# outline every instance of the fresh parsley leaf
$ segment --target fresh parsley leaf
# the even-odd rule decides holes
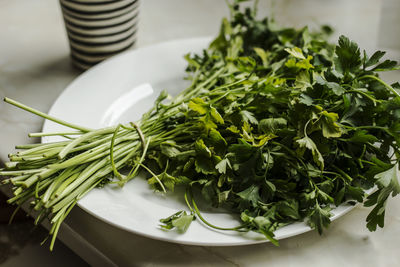
[[[189,227],[191,223],[195,218],[192,214],[188,214],[184,211],[180,211],[164,219],[160,219],[161,224],[162,223],[161,227],[166,230],[170,230],[176,228],[178,232],[182,233],[186,232]]]
[[[344,71],[344,72],[348,72],[353,70],[361,65],[361,60],[360,56],[361,56],[360,50],[358,46],[355,42],[348,40],[350,39],[344,36],[342,34],[339,38],[338,44],[336,47],[335,53],[336,53],[338,61],[340,64],[340,69]]]
[[[317,203],[316,203],[315,207],[310,214],[308,224],[313,228],[317,229],[318,233],[322,234],[324,228],[328,227],[330,223],[330,218],[332,215],[330,212],[331,208],[328,206],[322,207]]]

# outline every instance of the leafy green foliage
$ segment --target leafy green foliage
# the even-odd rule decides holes
[[[220,34],[203,54],[189,57],[189,71],[202,71],[203,80],[211,76],[218,69],[224,71],[212,86],[195,94],[188,104],[193,113],[184,113],[186,127],[193,125],[210,124],[198,129],[201,139],[194,135],[192,141],[186,140],[181,146],[196,150],[194,170],[181,172],[192,180],[191,190],[199,190],[207,201],[214,207],[222,206],[240,214],[244,229],[260,232],[275,243],[273,231],[291,222],[304,220],[320,233],[329,225],[332,206],[349,201],[363,202],[365,197],[364,189],[377,185],[378,191],[369,196],[365,204],[374,207],[367,219],[367,225],[370,230],[375,230],[377,226],[382,226],[386,202],[389,196],[398,194],[400,190],[393,161],[388,154],[391,149],[399,156],[400,124],[395,123],[399,120],[400,102],[394,93],[378,76],[377,71],[394,69],[396,64],[389,60],[381,61],[385,52],[378,51],[370,57],[348,38],[341,35],[336,46],[325,41],[327,31],[312,33],[305,28],[299,30],[270,27],[269,19],[257,20],[251,11],[240,12],[236,1],[231,7],[232,21],[223,20]]]

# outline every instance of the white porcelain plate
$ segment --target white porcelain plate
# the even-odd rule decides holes
[[[49,113],[67,121],[88,127],[97,128],[140,119],[141,115],[150,108],[161,90],[166,89],[173,94],[182,90],[189,84],[184,80],[186,63],[183,58],[184,54],[189,52],[199,52],[208,45],[209,38],[197,38],[184,40],[172,41],[130,51],[111,58],[87,71],[70,84],[54,103]],[[109,185],[102,189],[95,189],[78,202],[79,206],[91,214],[115,226],[134,233],[156,239],[185,244],[215,246],[226,246],[252,244],[266,241],[261,235],[253,233],[243,233],[224,231],[216,231],[205,226],[198,220],[194,221],[185,234],[179,234],[174,231],[163,231],[159,226],[159,219],[167,217],[180,210],[187,210],[183,200],[182,191],[164,195],[154,192],[147,184],[145,179],[138,177],[121,188]],[[222,227],[238,226],[239,222],[233,215],[217,210],[204,210],[203,215],[209,222]],[[304,223],[296,223],[285,227],[275,232],[277,238],[280,239],[300,234],[311,229]],[[56,132],[65,128],[50,121],[46,121],[43,128],[43,132]],[[333,210],[333,220],[349,211],[352,207],[348,205],[343,205]],[[44,142],[54,141],[54,138],[44,138]]]

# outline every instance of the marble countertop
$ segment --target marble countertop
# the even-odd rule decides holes
[[[93,217],[78,208],[74,209],[60,234],[60,239],[89,264],[95,266],[174,266],[178,265],[205,266],[267,266],[307,266],[311,264],[315,266],[400,266],[400,257],[397,251],[400,244],[400,198],[390,199],[387,207],[385,227],[372,233],[365,228],[365,220],[370,209],[359,206],[343,217],[333,222],[321,237],[314,231],[283,240],[278,248],[268,243],[257,245],[218,248],[180,245],[153,240],[120,230]],[[70,64],[68,43],[58,2],[53,0],[1,0],[0,5],[0,88],[0,97],[8,96],[43,111],[48,111],[52,103],[67,85],[81,73]],[[344,33],[370,50],[380,44],[376,41],[386,39],[380,35],[381,7],[390,0],[341,0],[331,1],[309,0],[286,0],[274,1],[260,0],[260,15],[273,13],[279,23],[290,26],[331,24],[337,30],[335,37]],[[163,41],[181,38],[216,35],[221,17],[228,13],[224,0],[142,0],[140,8],[140,22],[136,48]],[[40,131],[43,120],[0,102],[0,160],[4,161],[15,145],[35,141],[27,139],[27,133]],[[53,261],[66,262],[79,266],[79,261],[70,257],[68,253],[51,255]],[[28,262],[43,256],[46,250],[32,253],[22,251],[19,255]],[[399,72],[385,76],[390,80],[399,80]],[[5,251],[0,249],[0,261],[4,255]],[[389,41],[393,44],[396,39],[391,35]],[[9,264],[14,263],[11,255],[8,260]],[[4,233],[0,238],[0,246],[2,241]],[[393,49],[396,45],[387,45]]]

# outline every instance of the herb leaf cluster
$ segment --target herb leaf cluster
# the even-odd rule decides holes
[[[173,189],[173,184],[184,184],[191,190],[200,191],[205,199],[215,207],[224,207],[238,214],[242,220],[241,230],[251,230],[263,233],[268,239],[273,240],[273,231],[290,223],[304,220],[320,233],[330,224],[331,209],[345,202],[363,202],[366,197],[365,206],[375,206],[367,218],[367,227],[372,231],[384,225],[385,204],[390,194],[394,196],[400,192],[396,171],[399,153],[400,103],[398,84],[388,85],[379,78],[378,72],[396,69],[396,62],[382,59],[384,52],[378,50],[370,57],[353,42],[344,36],[340,36],[338,44],[334,45],[326,41],[329,31],[325,28],[316,33],[310,33],[307,27],[297,30],[292,28],[278,29],[269,19],[257,20],[253,10],[239,11],[239,4],[232,4],[232,19],[223,21],[220,34],[201,55],[187,56],[189,73],[193,74],[193,83],[199,83],[197,73],[201,73],[204,80],[215,72],[222,70],[212,86],[205,88],[190,100],[185,111],[173,118],[180,122],[176,127],[196,130],[192,142],[176,141],[172,146],[176,152],[173,157],[161,149],[152,152],[160,169],[167,167],[168,179],[164,181]],[[377,186],[377,191],[367,197],[365,190]],[[189,204],[189,208],[195,216],[201,213]]]

